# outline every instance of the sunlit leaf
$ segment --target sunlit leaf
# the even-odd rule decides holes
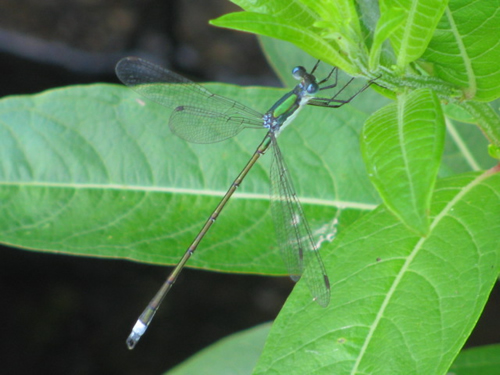
[[[404,222],[419,233],[424,234],[428,231],[428,215],[435,180],[439,169],[444,143],[444,122],[440,104],[435,95],[429,90],[418,90],[406,95],[399,95],[397,103],[386,106],[372,115],[365,124],[362,136],[362,148],[365,161],[371,178],[389,209]]]

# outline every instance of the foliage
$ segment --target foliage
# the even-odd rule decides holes
[[[500,123],[496,107],[488,103],[500,95],[500,1],[440,0],[356,1],[278,0],[254,1],[237,0],[245,11],[224,16],[211,23],[289,41],[315,58],[339,67],[349,74],[375,80],[373,88],[396,101],[390,104],[380,95],[367,91],[339,110],[306,108],[279,139],[313,233],[323,240],[337,230],[339,236],[332,242],[324,241],[320,249],[331,280],[332,298],[326,310],[311,301],[306,287],[299,282],[271,329],[254,373],[319,374],[445,374],[450,367],[480,315],[499,273],[500,177],[494,160],[487,156],[500,154]],[[263,134],[239,136],[220,145],[191,145],[170,135],[166,123],[170,111],[154,103],[144,102],[126,88],[107,84],[58,89],[33,96],[10,97],[0,101],[0,242],[23,249],[80,255],[122,258],[161,264],[176,262],[249,157]],[[277,253],[269,210],[268,161],[264,160],[253,170],[188,265],[195,267],[221,271],[282,275],[286,273]],[[286,91],[277,89],[208,85],[209,89],[263,112]],[[286,43],[263,39],[264,49],[281,78],[295,65],[313,66],[314,60]],[[481,348],[477,358],[492,360],[499,349]],[[213,354],[220,362],[220,347]]]
[[[500,93],[500,44],[495,36],[499,32],[500,2],[464,1],[360,1],[336,1],[253,2],[234,1],[246,11],[226,15],[212,22],[217,25],[248,31],[289,41],[317,58],[339,67],[351,74],[374,79],[379,91],[394,98],[395,102],[377,110],[364,124],[360,138],[361,150],[369,176],[384,204],[340,233],[327,257],[328,270],[333,270],[332,304],[327,311],[301,310],[298,305],[287,304],[274,324],[255,373],[325,373],[445,374],[476,323],[498,274],[500,249],[496,236],[500,211],[498,167],[482,172],[491,162],[479,163],[476,155],[485,149],[459,130],[462,125],[451,119],[476,123],[490,143],[490,155],[498,155],[500,121],[497,113],[486,101],[497,99]],[[461,155],[460,169],[452,160],[454,151]],[[463,174],[468,168],[477,172]]]

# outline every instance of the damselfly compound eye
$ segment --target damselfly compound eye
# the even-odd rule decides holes
[[[295,79],[300,80],[303,78],[306,73],[306,72],[305,68],[301,66],[297,66],[292,70],[292,74]]]
[[[307,87],[306,90],[309,94],[314,94],[318,92],[319,90],[319,86],[316,82],[312,82],[314,83],[310,83]]]

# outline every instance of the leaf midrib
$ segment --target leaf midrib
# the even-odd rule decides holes
[[[222,197],[226,194],[226,190],[195,189],[183,188],[174,188],[154,186],[127,185],[113,184],[90,184],[68,183],[38,182],[1,182],[0,186],[40,187],[55,188],[87,189],[104,190],[117,190],[142,192],[169,193],[201,196]],[[351,201],[321,199],[310,197],[299,197],[301,204],[336,207],[344,209],[350,208],[370,211],[376,208],[376,204]],[[270,199],[270,194],[235,192],[231,199],[266,200]]]

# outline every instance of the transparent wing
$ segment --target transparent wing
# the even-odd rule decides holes
[[[235,114],[228,114],[210,111],[198,107],[182,106],[178,106],[171,115],[169,121],[169,126],[172,132],[181,138],[194,143],[211,143],[218,142],[233,137],[243,129],[248,127],[264,129],[262,120],[259,121]]]
[[[314,298],[321,306],[327,306],[330,299],[330,286],[327,274],[319,253],[315,245],[309,225],[306,219],[301,205],[294,190],[290,176],[275,137],[272,138],[273,157],[271,168],[271,207],[281,254],[291,278],[295,281],[303,277]]]
[[[213,94],[207,89],[173,72],[136,57],[128,57],[119,61],[116,67],[116,73],[119,79],[125,84],[141,95],[170,109],[176,109],[173,113],[170,120],[170,127],[174,133],[189,141],[197,143],[208,143],[220,141],[236,134],[245,127],[256,128],[263,128],[262,114],[242,104],[227,98]],[[194,114],[198,121],[203,113],[207,117],[207,121],[197,122],[188,119],[188,114]],[[204,127],[210,127],[213,129],[201,129]],[[183,130],[184,125],[189,129]],[[215,136],[220,134],[221,138]]]

